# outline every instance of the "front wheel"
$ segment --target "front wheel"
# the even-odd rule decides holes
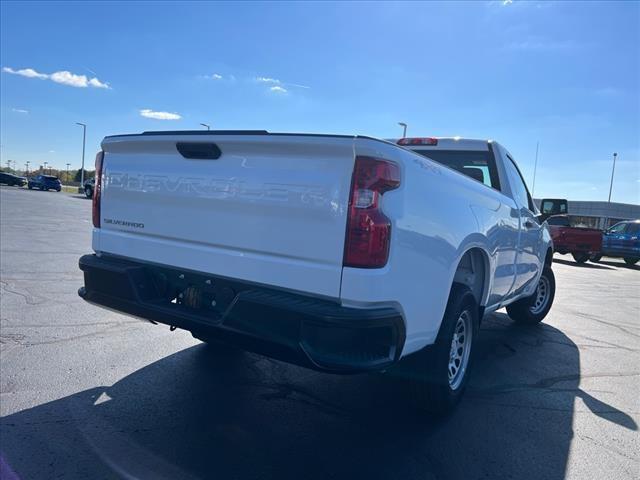
[[[602,256],[601,254],[595,254],[590,257],[590,261],[595,262],[599,262],[601,260]]]
[[[474,295],[468,287],[457,283],[453,285],[440,329],[434,345],[409,357],[411,375],[410,380],[414,388],[419,407],[436,414],[444,414],[451,410],[460,399],[467,383],[473,343],[477,334],[479,322],[479,310]]]
[[[575,261],[576,262],[580,264],[586,263],[589,259],[589,254],[585,253],[572,253],[572,255]]]
[[[92,199],[93,192],[91,188],[87,187],[85,189],[85,194],[86,198]]]
[[[624,262],[628,265],[635,265],[639,260],[640,262],[640,258],[636,257],[624,257]]]
[[[506,307],[509,317],[519,323],[532,325],[540,322],[545,318],[552,306],[555,295],[555,289],[556,287],[554,274],[550,266],[545,266],[542,273],[535,291],[531,296],[523,298],[511,304]]]

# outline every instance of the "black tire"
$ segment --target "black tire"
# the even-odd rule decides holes
[[[591,262],[599,262],[601,260],[602,256],[601,254],[595,254],[591,256],[590,259]]]
[[[509,317],[518,323],[531,325],[540,323],[545,318],[552,306],[555,295],[555,289],[556,287],[554,274],[550,266],[545,265],[538,286],[535,291],[531,296],[523,298],[511,304],[506,307]],[[538,297],[538,293],[543,281],[545,284],[543,288],[547,288],[546,298],[542,304],[537,309],[536,304]]]
[[[451,411],[459,401],[462,396],[468,380],[472,357],[474,340],[477,336],[479,325],[479,309],[473,293],[467,286],[455,283],[452,287],[443,319],[435,344],[413,355],[409,356],[403,370],[403,376],[407,377],[414,393],[414,398],[419,408],[437,415],[443,415]],[[452,341],[464,314],[468,315],[468,320],[470,331],[466,333],[464,340],[469,342],[465,361],[461,361],[459,372],[462,376],[453,378],[456,382],[453,386],[449,376],[450,354],[452,350]],[[465,356],[465,349],[461,355]]]
[[[624,261],[626,264],[631,266],[636,264],[639,260],[640,262],[640,258],[636,257],[624,257]]]
[[[91,199],[93,195],[93,190],[89,187],[85,187],[85,194],[86,198],[87,198]]]
[[[27,186],[29,190],[32,190],[33,188],[34,187],[30,184],[27,185]]]
[[[572,253],[572,256],[577,263],[581,264],[586,263],[589,259],[589,255],[586,253]]]

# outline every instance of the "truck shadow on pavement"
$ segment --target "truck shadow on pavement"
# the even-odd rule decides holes
[[[460,406],[451,416],[439,420],[421,416],[405,402],[411,391],[389,375],[336,376],[313,372],[255,355],[199,345],[181,351],[136,371],[111,386],[94,388],[2,418],[2,451],[5,475],[11,470],[20,478],[195,478],[423,478],[564,478],[572,437],[573,414],[596,415],[630,430],[638,430],[633,418],[581,390],[579,348],[559,330],[547,325],[525,328],[513,325],[506,315],[498,313],[486,318],[478,337],[471,382]]]
[[[552,263],[557,263],[574,267],[579,268],[584,268],[606,270],[616,270],[612,267],[619,267],[622,265],[616,264],[608,264],[612,266],[606,266],[599,264],[603,262],[597,263],[593,263],[589,262],[583,263],[578,263],[574,261],[566,260],[562,259],[554,258]]]

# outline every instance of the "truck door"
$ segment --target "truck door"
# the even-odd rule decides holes
[[[519,238],[516,257],[515,279],[512,292],[517,293],[530,282],[536,279],[544,261],[543,240],[543,232],[542,227],[536,215],[535,207],[519,169],[510,155],[505,152],[505,169],[508,176],[513,198],[517,205],[520,217]]]

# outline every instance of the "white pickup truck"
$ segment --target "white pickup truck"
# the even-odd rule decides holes
[[[515,162],[500,144],[490,141],[434,138],[403,138],[394,143],[361,136],[282,134],[263,131],[181,131],[112,136],[105,138],[96,159],[96,182],[93,200],[93,251],[80,259],[85,284],[78,293],[87,301],[150,321],[191,331],[195,337],[208,342],[223,342],[299,365],[334,373],[377,371],[397,372],[415,382],[426,407],[440,412],[454,406],[464,389],[471,351],[482,317],[504,306],[513,320],[530,324],[542,321],[553,303],[555,283],[551,267],[552,245],[546,224],[542,223]]]

